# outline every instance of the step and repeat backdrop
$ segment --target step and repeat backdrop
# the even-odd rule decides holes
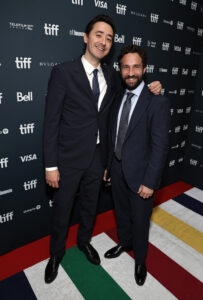
[[[116,33],[112,50],[107,60],[119,72],[117,60],[117,55],[124,45],[132,43],[144,47],[148,54],[147,81],[160,80],[163,86],[162,94],[168,96],[171,100],[170,148],[167,162],[163,177],[162,186],[177,181],[180,177],[184,161],[184,153],[186,145],[193,100],[196,93],[196,82],[198,75],[202,48],[203,26],[202,21],[203,9],[201,0],[156,0],[152,1],[144,0],[111,0],[106,1],[92,0],[21,0],[17,1],[1,0],[0,5],[1,50],[0,55],[0,234],[1,238],[0,255],[50,233],[50,220],[53,204],[51,192],[45,185],[42,149],[42,135],[45,100],[47,85],[52,67],[60,63],[80,56],[84,51],[83,35],[85,26],[91,18],[99,14],[108,14],[114,19],[116,26]],[[101,195],[98,212],[104,211],[112,207],[112,201],[108,189],[104,188]],[[78,222],[78,210],[76,198],[71,224]],[[202,121],[194,124],[197,135],[202,133]],[[197,153],[192,156],[190,161],[193,167],[196,160],[199,165],[200,159],[196,158]],[[203,115],[199,112],[195,112],[194,119],[199,114],[199,119]],[[201,102],[203,98],[202,91],[198,96]]]

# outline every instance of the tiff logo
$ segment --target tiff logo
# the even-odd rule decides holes
[[[14,215],[13,211],[6,213],[2,215],[0,215],[0,222],[1,224],[6,222],[14,220],[13,219],[13,215]]]
[[[181,129],[181,126],[177,126],[176,128],[175,126],[175,133],[179,133]]]
[[[180,21],[178,21],[177,24],[177,29],[179,30],[183,30],[184,24],[184,22]]]
[[[171,160],[169,163],[169,167],[171,167],[175,165],[175,160]]]
[[[8,157],[5,157],[0,159],[0,164],[1,168],[7,168],[8,166]]]
[[[19,69],[30,69],[31,67],[32,60],[31,57],[24,57],[24,58],[22,57],[18,58],[20,57],[16,57],[15,64],[16,62],[16,68]]]
[[[0,104],[2,104],[3,95],[2,91],[0,94]]]
[[[116,9],[116,13],[118,14],[125,15],[127,10],[127,6],[126,5],[118,4],[117,2]]]
[[[203,36],[203,29],[202,28],[198,28],[197,35],[199,36]]]
[[[171,116],[174,114],[174,109],[172,107],[170,110]]]
[[[197,8],[197,2],[192,1],[191,4],[191,10],[196,10]]]
[[[185,139],[184,141],[181,142],[181,148],[185,147],[186,143]]]
[[[190,47],[186,47],[185,49],[185,53],[186,55],[190,55],[191,53],[191,48]]]
[[[191,112],[191,106],[187,106],[189,107],[186,107],[186,114],[187,114]]]
[[[52,207],[53,207],[54,201],[53,200],[49,200],[49,206]]]
[[[23,186],[25,191],[29,190],[34,189],[37,187],[37,179],[33,179],[33,180],[25,182],[24,182]]]
[[[169,51],[170,43],[164,42],[162,44],[162,50],[165,51]]]
[[[33,101],[33,94],[30,90],[27,95],[25,94],[24,96],[22,92],[18,92],[16,93],[17,97],[17,102],[20,102],[25,101],[25,102],[29,101]]]
[[[197,75],[197,70],[195,69],[193,69],[191,73],[191,76],[194,77]]]
[[[165,93],[165,88],[162,88],[161,91],[161,95],[164,95]]]
[[[132,41],[134,45],[141,46],[142,40],[142,38],[140,37],[134,37],[133,35],[133,40]]]
[[[183,5],[186,5],[187,0],[179,0],[179,3]]]
[[[199,133],[203,133],[203,127],[199,126],[196,126],[195,129],[195,131]]]
[[[198,161],[193,159],[190,159],[190,165],[195,166],[197,166]]]
[[[181,46],[174,45],[174,51],[181,52]]]
[[[44,26],[45,34],[48,35],[58,36],[59,26],[60,25],[52,24],[48,24],[46,22]]]
[[[188,130],[188,124],[184,124],[183,127],[183,131]]]
[[[94,0],[95,4],[95,7],[104,8],[104,9],[108,9],[107,2]]]
[[[153,23],[158,23],[159,15],[157,14],[151,13],[150,17],[150,21]]]
[[[172,75],[178,75],[179,68],[177,67],[173,67],[172,70]]]
[[[184,68],[182,70],[182,75],[188,75],[189,70]]]
[[[154,65],[147,65],[147,67],[146,72],[149,73],[153,73],[154,71]]]
[[[30,123],[26,124],[20,124],[19,130],[20,128],[20,132],[22,135],[26,134],[30,134],[30,133],[32,134],[34,130],[35,124],[33,123]]]
[[[180,89],[180,96],[181,96],[185,95],[186,89]]]
[[[72,0],[72,4],[79,5],[83,6],[83,0]]]

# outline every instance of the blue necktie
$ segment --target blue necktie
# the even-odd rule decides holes
[[[94,69],[93,74],[92,89],[93,93],[96,103],[98,102],[99,95],[100,93],[98,79],[97,72],[98,74],[98,69]]]
[[[122,149],[126,134],[128,127],[128,120],[131,107],[131,99],[134,95],[133,93],[129,92],[128,94],[127,92],[127,97],[122,110],[121,114],[119,127],[118,132],[116,145],[115,150],[115,155],[118,160],[121,160],[122,153]]]

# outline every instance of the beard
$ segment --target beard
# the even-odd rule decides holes
[[[139,77],[134,75],[132,76],[127,76],[121,79],[123,79],[123,82],[125,86],[128,90],[133,90],[139,86],[143,79],[143,75]],[[136,79],[138,80],[134,82],[130,82],[128,81],[127,83],[127,79]]]

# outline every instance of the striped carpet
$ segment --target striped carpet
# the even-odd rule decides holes
[[[91,300],[118,300],[127,299],[160,300],[179,299],[198,300],[203,299],[203,255],[203,217],[203,191],[181,183],[178,190],[176,185],[176,193],[173,186],[157,193],[155,201],[156,205],[153,210],[150,229],[149,246],[147,261],[148,275],[144,286],[140,287],[136,285],[134,278],[134,258],[132,252],[124,253],[118,258],[109,260],[104,258],[104,253],[117,243],[116,226],[113,211],[104,213],[97,222],[92,242],[93,246],[98,250],[101,258],[101,266],[94,266],[85,259],[84,255],[75,245],[75,235],[77,227],[70,231],[68,248],[59,268],[59,273],[55,281],[48,285],[44,283],[44,270],[48,260],[41,257],[48,251],[48,240],[42,239],[13,253],[0,257],[0,300],[30,300],[34,299],[43,300],[78,300],[82,299]],[[9,266],[9,258],[13,264]],[[70,239],[71,234],[74,238]]]

